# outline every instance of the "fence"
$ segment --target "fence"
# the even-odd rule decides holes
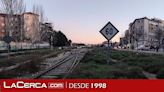
[[[20,43],[21,42],[17,43],[19,42],[15,43],[17,42],[11,42],[10,44],[11,50],[15,50],[26,49],[31,49],[44,48],[49,48],[50,47],[49,43],[35,43],[37,44],[29,43],[24,43],[26,42]],[[5,42],[1,41],[0,42],[0,50],[5,50],[9,49],[7,48],[7,44]]]

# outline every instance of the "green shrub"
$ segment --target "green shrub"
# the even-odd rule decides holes
[[[164,79],[164,68],[160,69],[160,70],[157,74],[157,78],[162,79]]]
[[[144,71],[151,73],[159,73],[159,70],[160,72],[164,65],[163,59],[164,61],[164,56],[162,55],[147,54],[143,53],[138,53],[126,51],[123,51],[111,50],[109,54],[106,49],[102,48],[97,48],[87,53],[82,60],[82,64],[72,73],[74,73],[72,77],[71,78],[100,78],[119,79],[144,79],[147,77],[143,74],[143,70]],[[107,64],[107,62],[109,58],[115,59],[118,62],[111,62]]]
[[[140,79],[138,78],[143,79],[147,78],[142,74],[142,69],[138,67],[131,67],[127,68],[129,67],[125,64],[121,64],[105,65],[91,64],[87,64],[83,63],[85,64],[80,64],[80,66],[72,73],[74,74],[70,74],[72,75],[68,77],[71,78],[76,78],[89,79],[87,78],[92,79],[92,78],[95,79],[103,79],[101,78],[108,79]]]
[[[138,67],[130,67],[128,68],[127,77],[129,79],[138,79],[138,78],[142,79],[146,79],[146,76],[141,72],[143,72],[142,68]]]

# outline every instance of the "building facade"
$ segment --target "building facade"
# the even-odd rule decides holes
[[[2,40],[2,39],[5,35],[5,17],[6,15],[1,13],[0,16],[0,40]]]
[[[148,17],[142,17],[144,18],[135,19],[134,22],[133,22],[129,24],[129,31],[128,29],[125,33],[125,37],[127,38],[128,42],[131,46],[129,46],[135,49],[141,46],[147,46],[145,47],[155,46],[159,45],[160,42],[162,45],[162,40],[164,40],[164,36],[163,38],[164,34],[163,35],[164,31],[164,21],[159,19],[154,18],[152,19],[146,18]],[[161,34],[157,34],[159,33],[160,30],[161,32]],[[160,39],[157,38],[159,37]]]
[[[25,39],[23,40],[27,41],[34,42],[39,42],[40,41],[40,37],[39,26],[40,28],[39,23],[39,15],[29,12],[27,12],[23,14],[23,20],[24,24],[23,22],[24,33],[23,31]]]
[[[8,17],[8,15],[6,14],[0,14],[0,40],[3,40],[3,37],[8,34],[14,39],[14,41],[18,42],[21,41],[32,42],[36,42],[40,41],[39,23],[39,15],[29,12],[27,12],[20,15],[14,15],[9,19],[11,19],[10,22],[7,21]],[[10,28],[6,25],[11,25]],[[12,21],[12,24],[9,24],[11,23]],[[10,29],[7,29],[8,28]]]

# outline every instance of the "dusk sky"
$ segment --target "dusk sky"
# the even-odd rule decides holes
[[[129,23],[134,21],[134,19],[143,17],[147,16],[149,18],[157,18],[164,19],[164,1],[162,0],[25,0],[25,1],[27,5],[27,11],[31,10],[34,3],[35,4],[39,4],[43,6],[45,13],[45,14],[49,21],[53,23],[54,25],[54,29],[57,30],[61,30],[64,34],[65,32],[66,36],[74,42],[80,42],[94,44],[100,43],[107,40],[99,33],[99,32],[104,25],[109,21],[111,21],[120,32],[119,33],[113,40],[114,41],[119,41],[119,37],[123,36],[124,35],[124,31],[129,28],[128,27]]]

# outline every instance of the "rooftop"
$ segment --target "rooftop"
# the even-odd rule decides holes
[[[40,16],[38,14],[31,12],[26,12],[22,14],[30,14]]]
[[[150,19],[146,17],[141,17],[143,18],[138,18],[133,21],[133,22],[129,24],[129,26],[133,25],[137,20],[140,20],[147,19],[147,20],[159,23],[164,23],[164,20],[157,18],[152,18]]]

